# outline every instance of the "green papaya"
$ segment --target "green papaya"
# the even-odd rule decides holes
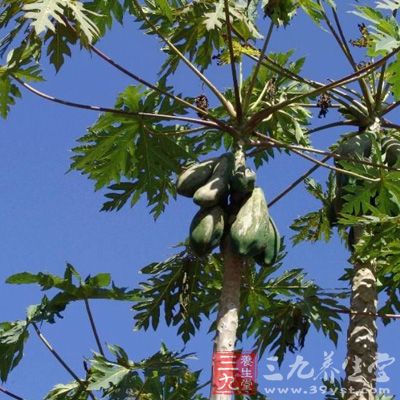
[[[394,137],[385,137],[382,141],[382,150],[385,155],[385,160],[387,164],[389,167],[393,167],[400,159],[400,140]]]
[[[348,157],[354,157],[359,156],[368,157],[371,155],[372,147],[372,141],[368,134],[364,133],[359,135],[353,136],[347,138],[345,137],[340,143],[337,148],[336,152],[340,155]]]
[[[177,189],[178,194],[188,197],[193,197],[193,196],[197,189],[204,185],[208,181],[212,174],[216,164],[218,161],[218,157],[198,163],[194,164],[187,169],[182,172],[179,176],[176,183]]]
[[[205,185],[201,186],[193,195],[193,201],[201,207],[212,207],[217,205],[227,197],[229,192],[229,181],[232,173],[233,165],[233,154],[227,153],[220,157],[220,158],[216,165],[210,178]]]
[[[220,206],[215,206],[217,207],[201,209],[194,217],[190,226],[190,245],[194,252],[199,256],[203,256],[211,252],[213,248],[219,245],[221,239],[224,231],[225,221],[225,216],[224,211]]]
[[[281,245],[281,240],[280,235],[275,223],[270,216],[268,227],[268,243],[264,249],[264,251],[254,257],[254,261],[261,266],[268,266],[273,264],[277,259],[280,251]]]
[[[244,194],[251,193],[255,187],[256,173],[249,168],[243,168],[236,171],[232,176],[230,181],[230,185],[231,191],[240,193]]]
[[[262,189],[257,187],[256,187],[248,198],[241,207],[234,221],[231,226],[230,233],[233,249],[238,253],[245,256],[254,256],[261,253],[266,247],[269,241],[269,215],[267,203]]]

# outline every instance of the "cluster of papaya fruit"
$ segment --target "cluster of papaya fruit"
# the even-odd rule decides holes
[[[275,261],[279,253],[281,240],[276,226],[270,215],[265,197],[261,188],[255,186],[256,173],[243,165],[235,166],[235,156],[231,153],[226,153],[221,156],[191,165],[180,174],[177,181],[177,193],[187,197],[193,198],[194,203],[200,206],[200,210],[195,215],[190,226],[190,246],[195,253],[200,256],[205,256],[222,243],[224,237],[228,234],[233,251],[240,255],[253,258],[260,265],[269,265]]]
[[[334,152],[346,158],[359,158],[372,161],[371,159],[373,148],[373,141],[375,141],[379,148],[382,155],[384,164],[390,167],[394,167],[400,163],[400,137],[389,135],[380,137],[373,133],[369,132],[365,132],[360,134],[345,136],[339,143],[334,150]],[[344,187],[352,182],[355,185],[362,185],[361,181],[342,173],[336,173],[336,195],[332,203],[332,221],[335,223],[343,205],[343,196],[345,193]],[[336,160],[336,164],[340,167],[340,160]],[[372,204],[375,199],[371,199]]]

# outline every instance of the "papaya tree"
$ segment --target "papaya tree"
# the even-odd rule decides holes
[[[43,297],[39,304],[29,307],[25,319],[0,324],[0,379],[5,382],[22,357],[25,343],[32,331],[74,380],[54,387],[45,399],[203,399],[208,380],[186,366],[190,354],[171,352],[164,344],[159,352],[141,361],[132,361],[124,349],[116,345],[103,349],[89,304],[91,298],[132,302],[136,329],[157,328],[162,317],[168,325],[176,326],[185,344],[203,327],[205,317],[216,318],[210,329],[215,335],[213,347],[216,352],[238,350],[238,343],[248,336],[259,356],[272,351],[281,363],[286,353],[301,349],[311,325],[337,343],[342,314],[349,314],[347,365],[343,384],[335,382],[336,399],[375,399],[376,386],[377,318],[390,322],[390,315],[400,310],[397,298],[398,266],[399,171],[400,138],[397,132],[400,127],[387,116],[399,106],[400,87],[397,72],[400,67],[399,48],[398,1],[378,0],[373,8],[360,2],[353,10],[360,22],[358,37],[347,37],[341,22],[341,11],[332,0],[301,0],[232,2],[228,0],[187,2],[183,0],[113,1],[18,0],[1,2],[0,26],[5,35],[0,44],[4,60],[0,70],[0,113],[5,118],[24,90],[59,105],[96,112],[99,116],[73,149],[71,168],[92,180],[96,189],[108,188],[103,211],[115,211],[144,199],[156,219],[177,195],[191,198],[199,208],[187,225],[188,237],[182,237],[181,251],[164,261],[153,263],[140,270],[149,278],[136,289],[118,288],[104,272],[84,279],[70,263],[63,276],[24,272],[8,277],[8,284],[35,284],[56,294]],[[308,192],[322,202],[322,208],[293,221],[294,242],[329,240],[335,227],[350,250],[352,266],[342,276],[351,283],[350,308],[342,303],[343,296],[324,289],[306,278],[303,270],[296,268],[281,271],[288,248],[279,234],[280,224],[271,217],[271,207],[304,181]],[[55,96],[38,88],[50,63],[58,73],[76,46],[92,54],[134,81],[119,94],[113,107],[86,104]],[[302,71],[305,60],[292,52],[271,52],[275,34],[285,34],[285,27],[294,25],[300,13],[333,36],[350,68],[326,84],[307,77]],[[164,58],[156,82],[151,82],[125,67],[101,50],[101,39],[109,33],[116,21],[122,23],[134,18],[136,26],[162,47]],[[72,302],[83,302],[98,348],[80,375],[64,361],[41,331],[41,323],[55,323]],[[274,199],[267,200],[268,187],[257,178],[273,159],[285,155],[301,157],[314,165]],[[196,96],[181,94],[174,84],[174,75],[186,68],[204,89]],[[312,144],[312,134],[325,130],[333,132],[330,149],[317,149]],[[326,186],[316,183],[310,176],[322,167],[329,171]],[[229,74],[230,87],[222,89],[217,83],[219,71]],[[330,112],[338,119],[322,125],[318,122]],[[381,311],[377,309],[378,293],[382,292],[386,301]],[[213,400],[230,399],[231,395],[210,392]],[[0,386],[0,392],[17,399],[23,398]],[[339,139],[336,129],[346,130]],[[255,398],[267,398],[259,391]]]

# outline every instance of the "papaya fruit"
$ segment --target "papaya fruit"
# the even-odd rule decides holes
[[[230,181],[230,185],[231,191],[240,193],[244,194],[251,193],[255,187],[256,173],[249,168],[243,168],[236,171],[232,176]]]
[[[273,264],[277,259],[280,251],[281,245],[281,238],[278,230],[275,223],[270,216],[268,227],[268,243],[262,252],[254,257],[255,262],[261,266],[268,266]]]
[[[235,219],[232,224],[230,230],[230,235],[233,249],[242,256],[254,256],[261,253],[266,247],[269,241],[269,215],[267,203],[262,188],[256,187],[248,198],[244,202],[237,214]]]
[[[229,192],[229,181],[232,173],[233,165],[233,156],[231,153],[227,153],[221,156],[214,169],[210,178],[206,184],[197,189],[193,196],[193,201],[201,207],[213,207],[225,200]]]
[[[193,197],[193,196],[197,189],[204,185],[208,181],[211,176],[217,162],[218,162],[218,157],[198,163],[194,164],[187,169],[182,172],[178,177],[176,185],[178,194],[187,197]]]
[[[372,140],[366,133],[358,135],[347,138],[345,137],[340,143],[337,148],[337,153],[343,156],[354,157],[358,156],[367,157],[371,156],[372,146]]]
[[[224,232],[225,218],[224,210],[220,207],[216,206],[217,207],[201,209],[194,217],[190,226],[190,233],[189,242],[192,249],[198,256],[204,256],[211,252],[213,248],[219,245],[221,239]]]
[[[385,155],[385,161],[389,167],[393,167],[400,159],[400,140],[394,137],[385,137],[382,141],[382,150]]]

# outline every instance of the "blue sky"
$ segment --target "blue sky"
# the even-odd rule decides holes
[[[0,184],[1,201],[0,216],[0,282],[20,271],[63,273],[66,261],[71,263],[84,275],[110,271],[117,285],[133,287],[144,278],[138,274],[139,269],[151,262],[165,259],[175,251],[171,247],[185,238],[195,207],[189,199],[181,198],[173,202],[155,223],[143,201],[133,209],[125,208],[117,213],[101,213],[102,194],[93,192],[93,183],[76,173],[66,173],[69,167],[71,152],[76,140],[96,118],[96,113],[68,108],[47,102],[24,92],[24,97],[13,110],[8,120],[0,122],[0,166],[2,173]],[[48,70],[48,82],[40,85],[41,89],[59,97],[80,102],[108,106],[113,104],[117,94],[132,82],[98,58],[76,50],[72,58],[58,76]],[[162,340],[172,349],[180,350],[183,346],[174,329],[161,324],[158,332],[133,332],[133,317],[129,304],[98,301],[92,304],[102,341],[123,346],[133,360],[138,360],[157,351]],[[305,66],[305,75],[321,80],[343,76],[350,71],[329,34],[317,29],[304,16],[298,16],[293,26],[278,32],[272,42],[272,49],[279,52],[294,48],[298,57],[305,55],[308,60]],[[117,26],[98,46],[136,73],[154,82],[162,56],[160,43],[154,38],[146,38],[133,22],[127,20],[123,28]],[[27,399],[40,400],[54,384],[71,380],[33,334],[25,350],[25,358],[11,376],[6,386]],[[344,283],[336,281],[347,265],[348,254],[338,239],[334,238],[329,244],[300,245],[290,250],[284,268],[301,267],[323,288],[344,287]],[[73,304],[68,309],[63,320],[42,327],[45,334],[73,368],[82,373],[82,356],[89,357],[95,345],[82,304]],[[259,172],[258,184],[262,186],[268,198],[272,198],[311,165],[296,158],[281,155]],[[0,287],[1,321],[23,319],[27,305],[38,303],[42,295],[36,287],[14,287],[2,283]],[[281,232],[288,239],[292,235],[289,226],[293,219],[318,206],[299,187],[270,210]],[[324,352],[334,351],[334,367],[339,368],[345,356],[345,338],[341,338],[337,349],[321,335],[313,331],[307,337],[305,349],[299,354],[317,371],[322,365]],[[398,336],[396,320],[390,326],[379,331],[379,352],[391,354],[397,360],[385,370],[391,380],[383,385],[395,393],[399,391],[400,349],[393,344]],[[187,346],[187,350],[198,352],[198,360],[190,363],[194,369],[204,369],[204,379],[208,378],[213,336],[206,334],[210,322],[205,320],[203,329]],[[201,83],[182,67],[172,80],[185,95],[195,96],[202,91]],[[326,148],[342,130],[317,133],[314,138],[315,147]],[[229,68],[211,70],[210,75],[221,88],[230,85]],[[274,386],[262,377],[268,373],[267,358],[271,354],[265,354],[258,365],[260,388]],[[282,386],[307,388],[317,382],[292,378]],[[356,18],[346,13],[345,26],[357,37]],[[288,355],[280,372],[286,376],[297,355]],[[300,399],[306,395],[272,395],[271,399]],[[326,120],[316,121],[316,125],[335,120],[336,116],[332,110]],[[327,172],[321,170],[314,176],[324,182]],[[343,329],[345,334],[348,319],[344,317]],[[320,393],[310,398],[324,398]]]

